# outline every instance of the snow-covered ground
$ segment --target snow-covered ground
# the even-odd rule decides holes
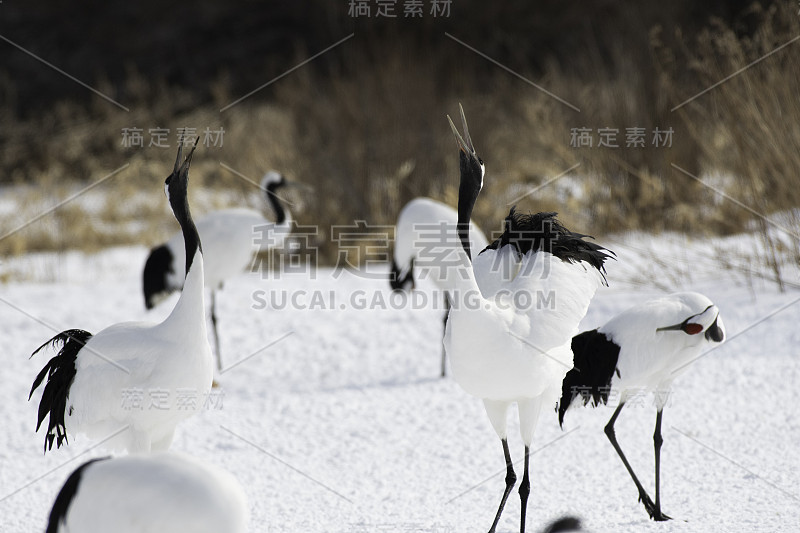
[[[218,299],[224,365],[240,363],[219,377],[221,387],[204,412],[178,427],[174,448],[225,468],[241,481],[250,500],[252,532],[476,532],[488,529],[502,491],[505,472],[501,448],[478,399],[468,396],[450,379],[438,379],[442,311],[429,305],[417,310],[393,304],[386,281],[325,269],[277,278],[250,273],[229,281]],[[555,414],[543,415],[535,435],[528,525],[530,532],[565,514],[580,516],[591,532],[635,531],[796,531],[800,525],[800,428],[796,389],[800,384],[800,291],[790,285],[782,294],[775,285],[712,262],[716,242],[633,235],[609,242],[620,258],[608,265],[610,286],[599,291],[582,326],[595,327],[625,308],[669,289],[697,290],[709,296],[721,309],[730,340],[700,360],[677,382],[664,414],[664,445],[662,453],[662,498],[664,511],[676,520],[657,524],[649,521],[629,477],[602,430],[613,409],[571,409],[562,432]],[[3,368],[0,392],[0,533],[43,532],[51,503],[67,475],[85,459],[105,454],[84,438],[71,439],[68,447],[42,455],[43,435],[34,433],[37,397],[27,402],[30,385],[50,354],[28,358],[32,351],[57,331],[75,326],[94,332],[122,320],[160,320],[173,306],[177,294],[149,314],[144,309],[139,278],[147,250],[135,246],[88,256],[79,253],[29,256],[8,261],[5,267],[17,281],[0,286],[0,342]],[[651,397],[625,408],[616,426],[619,442],[652,495],[653,478],[652,434],[655,415]],[[513,492],[498,531],[517,531],[519,500]],[[270,291],[295,296],[295,305],[262,305]],[[522,444],[514,430],[510,442],[514,459],[522,458]],[[786,280],[798,284],[797,268],[787,270]]]

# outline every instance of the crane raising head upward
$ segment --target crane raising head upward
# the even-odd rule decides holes
[[[688,369],[690,364],[702,351],[722,342],[725,337],[725,329],[717,307],[704,295],[693,292],[682,292],[651,300],[622,312],[598,329],[584,332],[574,337],[571,345],[574,356],[574,368],[567,373],[562,383],[562,394],[558,409],[559,422],[563,424],[565,413],[572,402],[579,396],[585,406],[591,400],[594,406],[607,403],[610,394],[619,399],[619,404],[605,429],[606,434],[632,477],[639,493],[639,497],[651,518],[658,521],[670,519],[660,511],[660,460],[662,412],[673,380]],[[613,424],[630,396],[654,391],[657,414],[654,439],[655,449],[655,502],[652,501],[635,474],[617,442]]]
[[[468,258],[472,258],[469,235],[471,215],[474,205],[483,186],[483,180],[485,172],[485,166],[482,159],[478,156],[469,133],[463,110],[460,105],[460,110],[464,134],[463,138],[448,115],[448,119],[459,146],[459,163],[460,177],[458,206],[458,222],[457,231],[464,250]]]
[[[448,310],[444,320],[446,330],[452,292],[456,287],[452,281],[459,275],[460,265],[469,268],[473,244],[481,250],[486,244],[486,239],[481,230],[470,221],[473,206],[483,185],[484,164],[474,149],[463,112],[461,108],[464,138],[459,133],[448,116],[460,149],[460,180],[458,209],[455,214],[448,207],[428,199],[418,199],[411,202],[402,212],[397,225],[398,233],[393,263],[392,286],[394,290],[402,289],[406,285],[414,286],[413,271],[415,267],[426,272],[445,294],[445,305]],[[466,260],[459,260],[458,255],[462,253],[457,247],[434,260],[426,259],[426,263],[417,260],[417,250],[420,245],[424,246],[418,233],[424,226],[439,225],[439,232],[447,230],[447,226],[455,218],[457,235],[466,255]],[[441,377],[446,375],[446,349],[442,352],[441,367]],[[440,235],[441,242],[450,243],[446,235]],[[405,275],[401,274],[401,267],[407,263]]]
[[[529,471],[530,446],[541,409],[556,403],[564,375],[571,366],[570,343],[597,287],[604,281],[603,266],[609,252],[567,229],[555,219],[555,214],[519,215],[512,209],[507,218],[503,235],[473,259],[470,249],[469,225],[472,209],[483,184],[485,167],[472,142],[462,108],[461,113],[464,136],[450,123],[459,146],[460,176],[458,211],[458,232],[465,261],[472,262],[473,269],[462,269],[453,280],[452,303],[444,343],[451,362],[453,377],[467,392],[483,400],[486,413],[501,442],[507,469],[506,486],[490,532],[495,531],[509,494],[516,481],[507,438],[507,414],[512,403],[518,404],[521,435],[525,445],[524,475],[519,490],[521,505],[520,531],[524,533],[527,503],[530,490]],[[548,303],[542,306],[542,295]]]
[[[278,193],[282,188],[299,184],[290,181],[276,171],[268,171],[262,179],[260,185],[264,200],[274,213],[274,220],[270,220],[257,210],[246,208],[230,208],[210,212],[197,220],[197,228],[205,249],[205,286],[211,290],[211,316],[218,368],[222,368],[220,344],[217,328],[216,296],[226,280],[243,272],[251,266],[253,257],[258,251],[282,247],[291,230],[292,220],[289,210],[285,208]],[[149,310],[175,291],[182,290],[185,271],[183,265],[185,258],[182,234],[180,232],[173,235],[167,242],[153,248],[146,261],[142,275],[145,306]]]
[[[197,407],[180,403],[180,391],[189,391],[201,398],[210,390],[212,378],[212,359],[205,326],[202,247],[188,206],[187,193],[189,168],[194,150],[182,161],[180,147],[174,169],[166,180],[165,187],[170,206],[181,227],[186,260],[185,288],[170,315],[160,324],[132,322],[114,324],[94,335],[82,330],[72,329],[60,333],[35,350],[34,355],[49,345],[61,345],[61,349],[45,366],[34,381],[29,398],[39,386],[45,383],[38,411],[37,431],[46,417],[48,421],[44,451],[67,442],[67,435],[83,433],[94,439],[103,439],[108,448],[124,448],[130,451],[146,451],[169,448],[177,423],[197,412]],[[167,396],[159,409],[142,409],[125,402],[132,391],[154,391],[166,392]]]

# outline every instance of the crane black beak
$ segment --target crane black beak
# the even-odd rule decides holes
[[[462,105],[459,104],[460,113],[464,132],[464,137],[461,136],[448,114],[447,117],[450,124],[460,150],[469,156],[476,157],[476,153],[471,139]]]
[[[182,142],[179,141],[180,146],[179,147],[178,154],[175,165],[174,172],[179,174],[181,176],[188,175],[188,171],[191,163],[192,158],[198,143],[199,139],[198,137],[193,145],[191,150],[184,160],[182,164],[180,163],[182,152],[183,147]]]
[[[188,184],[188,173],[190,164],[199,139],[196,140],[190,152],[182,162],[183,145],[182,138],[179,141],[178,152],[173,171],[165,180],[165,192],[169,199],[169,188],[182,184],[184,191]]]
[[[173,170],[173,174],[177,174],[180,167],[181,160],[182,156],[183,145],[182,138],[178,140],[178,151],[176,159]]]

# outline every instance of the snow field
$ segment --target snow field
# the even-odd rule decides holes
[[[179,426],[172,448],[225,468],[242,482],[251,504],[251,532],[458,532],[487,530],[501,494],[505,472],[500,446],[478,399],[468,396],[451,379],[438,380],[443,312],[439,309],[259,309],[253,294],[260,290],[335,292],[336,302],[345,303],[355,291],[390,293],[386,280],[367,280],[347,271],[335,279],[333,269],[320,269],[315,275],[267,276],[246,273],[228,282],[217,298],[224,365],[237,365],[220,375],[221,402]],[[566,513],[579,516],[590,531],[795,531],[800,523],[797,482],[800,477],[800,431],[795,398],[800,379],[800,294],[791,288],[783,294],[767,283],[746,284],[734,275],[708,268],[673,289],[702,291],[720,307],[730,340],[699,360],[677,381],[664,413],[662,461],[662,503],[673,521],[655,524],[648,520],[631,480],[602,431],[615,406],[570,409],[562,432],[555,413],[543,412],[534,438],[528,525],[533,532]],[[5,429],[0,454],[0,531],[14,533],[42,532],[55,494],[71,471],[86,459],[106,454],[85,438],[70,439],[69,446],[42,456],[43,433],[34,434],[37,397],[27,402],[31,382],[50,354],[27,359],[32,351],[55,333],[37,318],[60,330],[75,326],[95,332],[116,321],[163,319],[177,300],[176,294],[149,314],[144,309],[139,276],[147,250],[138,247],[114,249],[95,255],[28,256],[7,266],[30,273],[28,279],[0,287],[0,340],[5,368],[0,407]],[[581,327],[594,328],[627,307],[663,292],[641,280],[643,259],[629,249],[618,248],[619,261],[608,264],[610,287],[599,290]],[[652,433],[656,415],[650,396],[626,407],[616,425],[619,442],[651,495],[653,483]],[[497,531],[514,531],[518,528],[519,499],[513,491]],[[521,476],[522,445],[512,418],[509,442]],[[742,334],[737,333],[793,301],[787,308]]]

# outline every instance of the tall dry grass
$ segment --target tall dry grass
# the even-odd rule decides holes
[[[100,84],[110,95],[123,91],[131,113],[122,113],[98,98],[88,107],[68,101],[23,121],[9,105],[0,108],[0,118],[12,133],[0,147],[2,182],[34,185],[16,216],[0,219],[0,234],[28,216],[25,205],[53,204],[71,192],[125,164],[130,166],[99,187],[110,199],[104,209],[89,211],[80,203],[56,211],[29,228],[0,241],[0,254],[67,248],[94,249],[114,243],[155,243],[175,230],[159,186],[172,164],[176,127],[225,128],[223,148],[201,148],[193,166],[193,204],[198,212],[233,204],[255,204],[252,184],[222,167],[221,162],[256,182],[271,167],[317,188],[315,194],[292,197],[299,223],[320,225],[320,257],[331,263],[338,255],[330,239],[330,227],[364,220],[377,225],[391,225],[403,204],[416,196],[432,196],[455,206],[458,176],[456,147],[444,114],[457,118],[459,101],[464,105],[475,144],[488,166],[486,185],[474,215],[486,230],[494,230],[513,202],[524,210],[556,210],[568,225],[597,234],[634,230],[687,232],[696,235],[759,231],[767,245],[763,256],[780,280],[780,263],[798,255],[797,240],[776,238],[772,225],[754,213],[770,218],[781,215],[782,225],[797,228],[800,123],[798,52],[793,44],[675,111],[671,108],[800,34],[798,18],[789,5],[753,10],[754,33],[737,32],[716,21],[696,38],[663,27],[651,30],[651,47],[587,46],[586,54],[567,64],[554,62],[527,68],[523,56],[510,65],[523,76],[581,109],[579,113],[463,48],[448,51],[405,44],[381,47],[379,54],[366,47],[352,47],[345,58],[322,69],[306,66],[269,88],[267,95],[250,98],[220,114],[219,109],[236,99],[229,76],[221,75],[210,89],[211,101],[130,70],[123,88]],[[170,149],[122,147],[121,130],[126,127],[171,127]],[[572,128],[592,128],[595,147],[570,146]],[[597,129],[616,128],[618,148],[597,147]],[[645,147],[625,147],[625,129],[645,128]],[[655,147],[651,139],[653,129],[673,129],[671,147]],[[745,209],[708,187],[676,170],[673,164],[702,179],[751,208]],[[570,175],[545,185],[549,180],[579,163]],[[126,198],[140,198],[135,209],[125,209]]]
[[[676,73],[676,63],[682,60],[696,81],[688,87],[681,87],[673,82],[669,86],[675,99],[682,102],[708,87],[720,84],[677,110],[699,152],[700,169],[704,173],[725,176],[725,180],[716,182],[714,209],[705,210],[706,220],[720,232],[733,232],[747,229],[758,232],[765,244],[761,259],[772,268],[776,280],[782,285],[782,263],[800,263],[800,153],[800,79],[797,74],[800,70],[800,18],[794,5],[782,2],[763,10],[755,3],[751,12],[761,23],[752,35],[744,36],[717,20],[692,43],[673,57],[663,50],[662,61],[666,72]],[[691,178],[672,172],[675,186],[692,185]]]

